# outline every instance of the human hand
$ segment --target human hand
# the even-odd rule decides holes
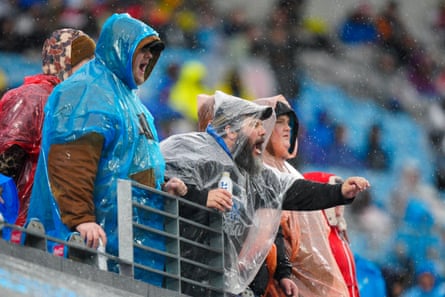
[[[106,246],[107,240],[106,234],[105,233],[101,226],[94,222],[85,222],[87,223],[82,223],[76,226],[76,230],[80,233],[81,236],[85,241],[86,246],[92,248],[96,249],[99,245],[99,240],[100,238],[104,246]]]
[[[283,291],[286,295],[286,296],[297,297],[299,296],[298,289],[298,288],[294,282],[291,279],[287,278],[282,278],[279,283]]]
[[[208,193],[206,206],[210,208],[214,208],[223,212],[224,212],[231,209],[233,204],[232,197],[231,193],[224,189],[218,188],[216,189],[210,190]]]
[[[343,196],[347,198],[354,198],[357,194],[366,190],[370,187],[370,183],[365,178],[361,177],[350,177],[346,179],[342,185],[341,190]]]
[[[168,193],[172,195],[180,196],[184,196],[186,195],[188,191],[187,187],[183,181],[178,178],[174,177],[170,179],[163,185],[163,190]]]

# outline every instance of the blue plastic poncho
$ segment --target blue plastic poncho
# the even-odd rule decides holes
[[[94,132],[103,136],[104,140],[94,187],[94,200],[96,221],[104,228],[108,239],[106,250],[109,254],[118,255],[117,212],[117,195],[116,191],[118,179],[128,179],[134,174],[154,168],[156,189],[160,189],[164,176],[164,160],[159,149],[158,138],[153,122],[153,118],[136,94],[137,86],[132,73],[132,58],[139,43],[148,37],[157,36],[157,32],[150,27],[126,14],[114,14],[105,23],[98,41],[94,60],[85,65],[73,75],[55,88],[46,105],[42,144],[30,206],[29,219],[38,218],[44,225],[49,234],[64,239],[68,236],[69,230],[62,222],[58,207],[53,195],[47,173],[47,162],[49,150],[52,145],[72,142],[83,136]],[[162,238],[152,237],[135,229],[134,240],[142,244],[162,249],[164,245]],[[145,254],[140,256],[137,250],[134,261],[163,270],[163,258]],[[162,217],[143,216],[136,212],[132,219],[159,229],[163,227]],[[162,198],[155,196],[147,197],[138,193],[133,193],[138,202],[162,209]],[[152,135],[148,137],[140,132],[140,116],[145,117]],[[162,285],[162,277],[145,274],[149,282],[158,285]]]

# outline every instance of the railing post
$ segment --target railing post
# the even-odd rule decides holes
[[[132,208],[132,183],[128,180],[119,179],[117,185],[118,211],[118,216],[119,258],[124,261],[120,263],[120,274],[133,277],[134,273],[133,265],[128,263],[133,263],[134,257],[133,237]]]
[[[166,246],[167,251],[175,256],[175,259],[167,259],[165,266],[165,271],[178,277],[178,279],[166,278],[165,284],[165,288],[176,291],[181,292],[181,274],[180,251],[180,246],[179,207],[179,203],[177,198],[170,198],[165,195],[164,206],[164,210],[170,214],[174,215],[174,219],[166,218],[165,225],[165,231],[173,236],[171,238],[167,239]]]
[[[69,236],[68,241],[70,244],[69,248],[68,246],[67,258],[80,262],[87,264],[94,265],[98,264],[97,263],[97,254],[89,251],[85,249],[86,247],[85,241],[82,238],[79,233],[75,232]]]
[[[220,247],[222,251],[221,255],[215,257],[211,263],[216,267],[220,267],[224,272],[225,262],[224,239],[224,234],[222,226],[223,218],[221,214],[217,213],[210,213],[210,227],[214,228],[220,232],[219,235],[215,235],[210,242],[210,246],[218,248]],[[211,279],[211,283],[212,285],[223,289],[225,280],[224,277],[224,273],[218,277],[213,278],[215,279]]]
[[[26,228],[27,232],[25,240],[24,245],[27,246],[33,247],[44,251],[47,251],[47,241],[45,237],[45,229],[43,225],[40,221],[36,220],[31,220],[28,224]]]
[[[119,252],[120,273],[134,278],[134,248],[136,247],[149,250],[153,247],[145,246],[138,246],[133,240],[135,224],[133,220],[133,209],[138,208],[163,215],[165,219],[164,229],[155,232],[166,233],[163,235],[159,234],[159,236],[166,236],[166,251],[158,251],[166,256],[165,270],[159,272],[165,276],[165,288],[176,291],[181,292],[183,283],[197,282],[199,287],[199,280],[190,280],[183,278],[181,268],[183,262],[190,261],[191,264],[197,260],[196,265],[208,270],[210,280],[206,283],[201,283],[203,287],[207,288],[212,291],[212,296],[227,296],[224,292],[224,234],[222,230],[222,217],[220,213],[188,201],[182,201],[184,203],[210,213],[210,224],[201,226],[189,218],[180,218],[179,213],[180,204],[177,196],[170,195],[149,187],[133,183],[129,180],[119,179],[117,183]],[[209,235],[210,245],[202,244],[197,243],[197,248],[205,250],[212,254],[210,262],[200,263],[199,259],[194,259],[182,258],[181,251],[182,244],[191,245],[195,244],[187,239],[182,238],[180,232],[180,226],[181,222],[192,226],[192,228],[203,228]],[[165,201],[164,210],[154,209],[150,206],[142,205],[133,201],[133,191],[134,187],[139,187],[149,192],[159,195],[164,195]],[[151,227],[146,227],[138,224],[137,228],[146,228],[150,232]]]

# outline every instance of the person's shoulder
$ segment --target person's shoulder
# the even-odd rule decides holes
[[[200,134],[203,132],[184,132],[186,133],[181,133],[173,134],[164,139],[164,142],[169,141],[175,139],[180,139],[185,138],[194,137],[195,134]]]
[[[54,86],[46,84],[42,82],[38,83],[30,83],[25,81],[24,83],[11,89],[4,93],[2,97],[0,97],[0,101],[2,105],[6,104],[10,104],[19,100],[23,100],[21,99],[26,98],[28,99],[21,102],[26,103],[29,101],[37,101],[35,100],[27,100],[30,99],[37,99],[41,100],[41,97],[47,97],[51,92]]]
[[[207,139],[207,135],[209,134],[202,132],[185,132],[187,133],[182,133],[174,134],[168,137],[161,142],[162,144],[162,142],[166,143],[174,141],[193,140],[203,140]]]
[[[160,149],[166,161],[169,162],[175,161],[184,162],[192,161],[196,164],[209,164],[214,161],[219,164],[233,165],[233,161],[231,158],[208,133],[202,132],[191,132],[189,133],[179,134],[173,135],[160,142]]]
[[[93,60],[89,62],[80,69],[74,73],[60,84],[65,88],[87,87],[94,90],[95,89],[104,91],[107,90],[107,84],[114,84],[114,79],[111,74],[111,73],[105,66],[100,63]]]
[[[204,141],[205,139],[205,133],[199,132],[190,132],[186,133],[181,133],[172,135],[168,137],[160,142],[161,148],[161,149],[167,147],[172,146],[172,145],[176,147],[181,146],[192,146],[192,147]]]
[[[10,89],[4,93],[2,97],[0,99],[0,104],[4,104],[7,100],[12,100],[10,99],[16,96],[20,93],[21,93],[21,89],[23,88],[23,85],[20,86],[16,87],[12,89]]]
[[[264,178],[274,180],[291,179],[293,180],[301,178],[301,177],[286,172],[282,172],[276,168],[272,166],[265,164],[264,164],[262,169],[261,174]]]
[[[38,75],[26,76],[23,81],[21,85],[17,85],[5,92],[1,98],[2,100],[8,98],[15,96],[27,91],[28,89],[33,88],[35,87],[37,83],[41,83],[42,80],[37,78],[44,76],[41,74],[36,74]]]
[[[276,171],[270,167],[263,165],[263,167],[260,174],[261,178],[265,180],[266,181],[270,184],[270,183],[274,184],[278,182],[279,181],[279,177],[281,174],[278,170]]]
[[[85,98],[94,98],[103,97],[101,98],[109,97],[112,103],[113,102],[112,98],[116,96],[115,92],[115,88],[113,86],[113,79],[105,75],[94,75],[86,71],[79,70],[58,85],[56,87],[53,93],[56,92],[60,93],[63,95],[68,95],[68,97]]]

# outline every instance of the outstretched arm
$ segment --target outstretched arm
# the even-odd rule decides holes
[[[314,182],[308,180],[300,179],[295,180],[292,185],[288,188],[284,194],[283,204],[282,208],[285,210],[320,210],[340,205],[348,204],[352,202],[354,197],[359,193],[368,189],[370,186],[369,182],[364,178],[360,177],[350,177],[342,184],[338,184],[334,185]]]

